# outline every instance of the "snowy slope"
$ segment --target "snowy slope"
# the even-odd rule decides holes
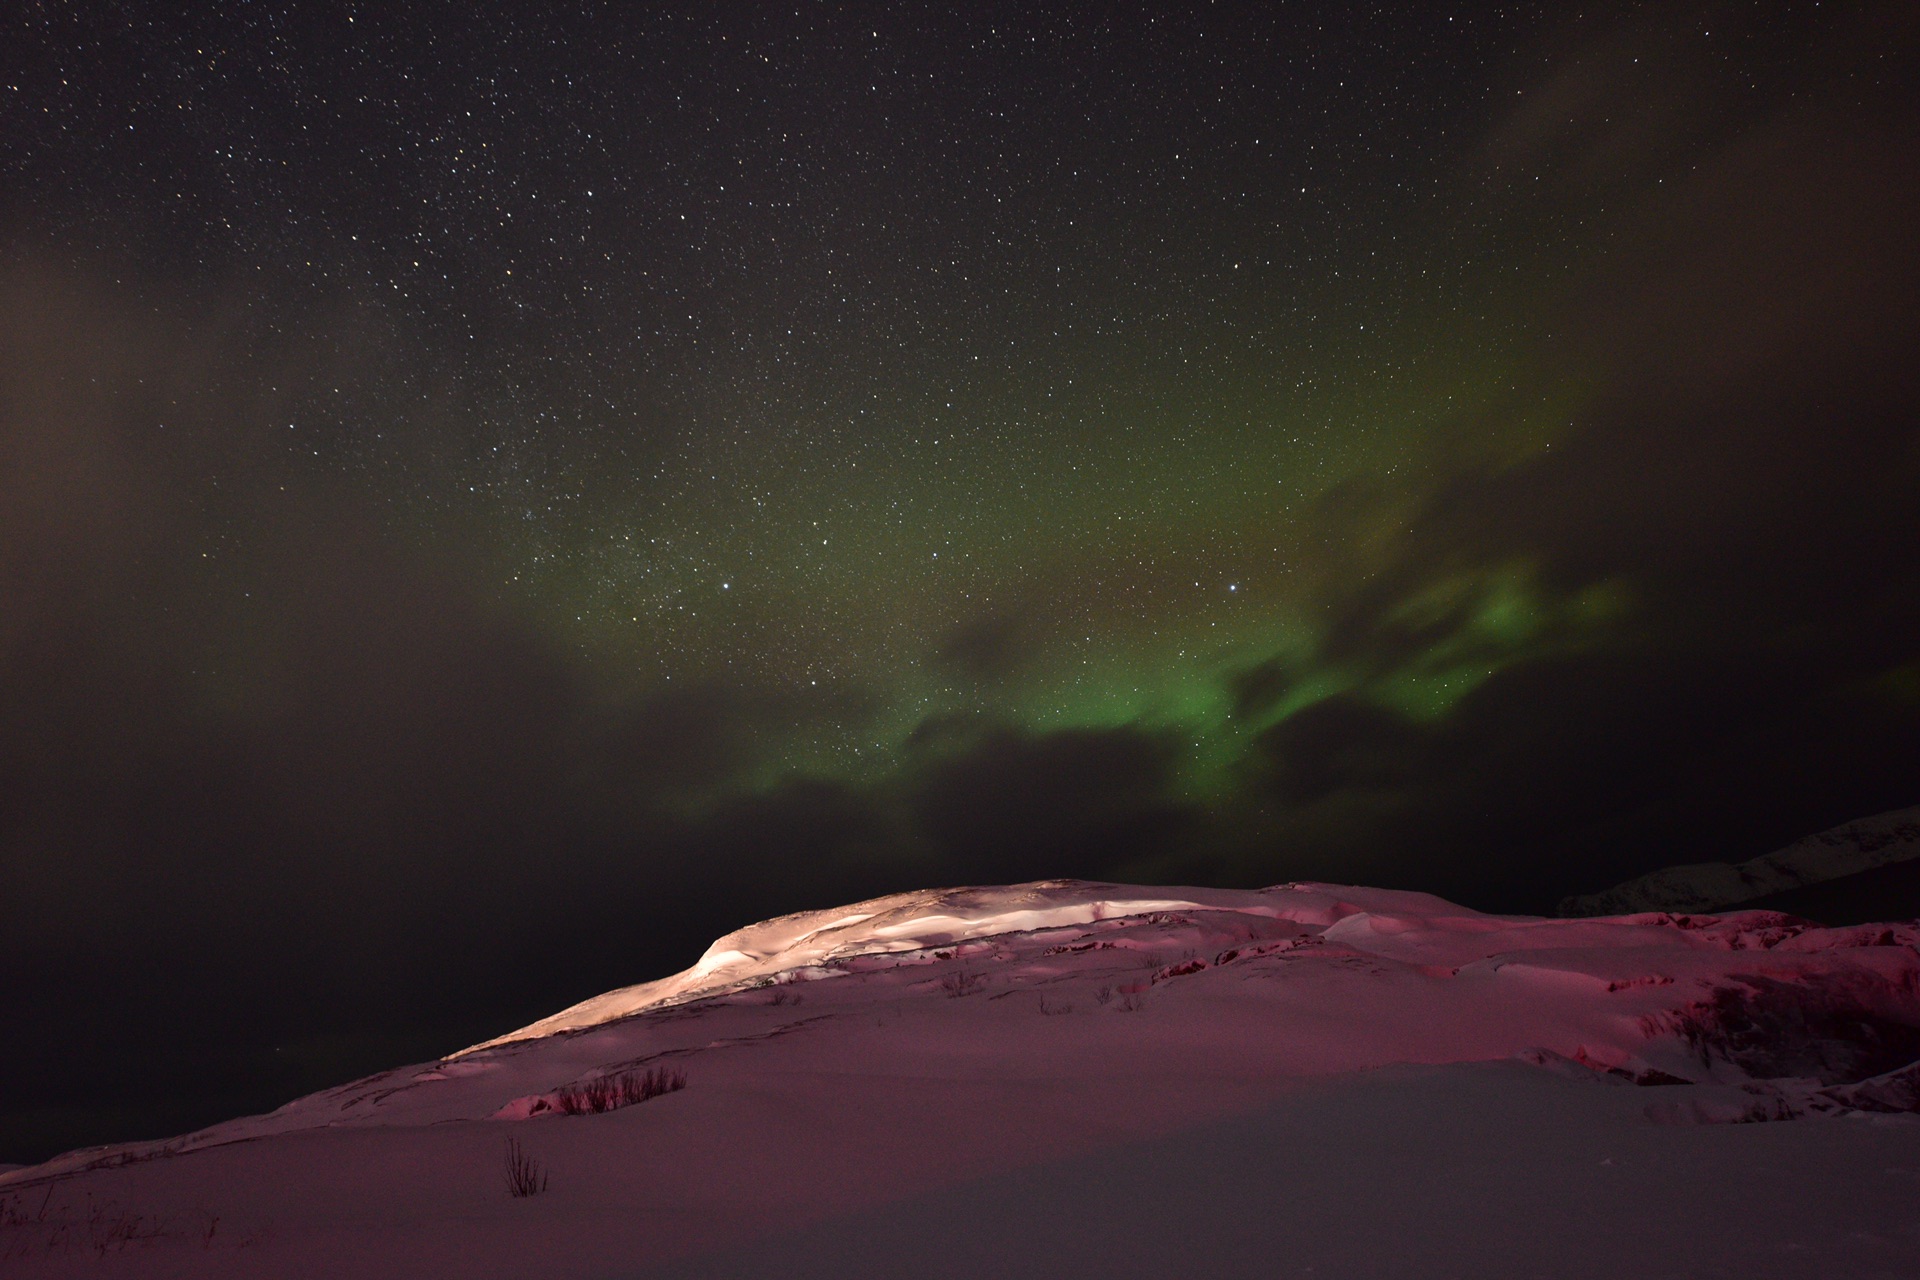
[[[0,1261],[19,1276],[601,1276],[766,1274],[842,1274],[851,1259],[925,1275],[1060,1275],[1062,1251],[1100,1254],[1102,1275],[1241,1272],[1286,1234],[1289,1266],[1374,1274],[1722,1274],[1730,1232],[1772,1260],[1741,1275],[1920,1275],[1920,1071],[1920,926],[1827,930],[1773,914],[1561,920],[1485,916],[1426,895],[1315,884],[1247,892],[1045,882],[909,894],[766,922],[724,937],[685,974],[606,995],[444,1061],[396,1070],[169,1142],[78,1152],[0,1176]],[[583,1100],[678,1074],[686,1087],[592,1115]],[[510,1197],[504,1178],[510,1139],[546,1176],[540,1195]],[[1561,1220],[1583,1242],[1578,1256],[1525,1243]],[[1358,1239],[1390,1193],[1402,1234]],[[1672,1251],[1656,1270],[1634,1261],[1646,1239]],[[1150,1211],[1111,1199],[1161,1186]]]
[[[774,977],[854,957],[918,951],[990,936],[1092,923],[1096,920],[1202,907],[1196,897],[1106,897],[1029,885],[1023,889],[938,890],[896,895],[829,911],[797,913],[750,926],[719,938],[692,968],[669,978],[608,992],[466,1051],[593,1026],[657,1007],[680,1003],[763,982]],[[1196,889],[1198,899],[1221,902],[1245,897]]]
[[[1697,912],[1721,910],[1758,899],[1920,858],[1920,806],[1862,818],[1807,837],[1784,848],[1743,863],[1705,863],[1671,866],[1594,894],[1566,898],[1559,906],[1562,916],[1598,916],[1653,911]]]

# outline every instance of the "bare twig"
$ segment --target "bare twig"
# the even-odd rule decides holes
[[[516,1139],[509,1138],[505,1173],[509,1194],[515,1198],[527,1198],[544,1192],[547,1188],[547,1174],[545,1168],[523,1150]]]

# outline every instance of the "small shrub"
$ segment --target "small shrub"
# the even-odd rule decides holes
[[[964,996],[985,983],[984,977],[972,974],[964,970],[958,970],[945,976],[941,979],[941,987],[950,999]]]
[[[26,1198],[24,1193],[18,1202],[12,1195],[0,1199],[0,1226],[11,1227],[29,1225],[44,1225],[48,1220],[48,1214],[56,1184],[51,1179],[46,1185],[46,1190],[36,1213],[29,1216],[25,1210]]]
[[[1070,1003],[1064,1003],[1056,1005],[1050,1003],[1043,995],[1040,1000],[1039,1010],[1043,1016],[1058,1016],[1073,1013],[1074,1006]]]
[[[126,1209],[114,1201],[101,1205],[90,1204],[86,1219],[87,1243],[99,1258],[110,1252],[122,1252],[137,1243],[147,1244],[164,1239],[170,1234],[164,1220],[149,1218]]]
[[[1095,991],[1094,996],[1096,1003],[1103,1007],[1107,1006],[1113,998],[1113,991],[1111,986],[1103,985]]]
[[[1114,1008],[1121,1012],[1135,1012],[1143,1008],[1145,1004],[1145,998],[1142,993],[1134,992],[1127,992],[1122,995]]]
[[[619,1077],[620,1105],[631,1105],[686,1088],[687,1078],[683,1070],[658,1066],[643,1072],[628,1072]]]
[[[1855,1083],[1894,1070],[1920,1059],[1920,1026],[1888,1018],[1874,1010],[1894,1002],[1878,998],[1886,988],[1885,980],[1812,977],[1795,984],[1749,974],[1713,991],[1711,997],[1666,1015],[1651,1015],[1641,1021],[1648,1033],[1677,1032],[1704,1065],[1720,1057],[1755,1078],[1812,1077],[1829,1086]]]
[[[614,1109],[617,1087],[612,1077],[600,1077],[578,1085],[565,1086],[555,1091],[555,1102],[564,1115],[598,1114]]]
[[[684,1070],[655,1066],[643,1072],[630,1071],[616,1076],[601,1076],[578,1085],[564,1086],[553,1093],[554,1104],[565,1116],[599,1114],[638,1103],[684,1088],[687,1082]]]
[[[516,1139],[509,1138],[506,1160],[505,1177],[510,1195],[515,1198],[527,1198],[544,1192],[547,1188],[547,1174],[544,1166],[525,1152]]]

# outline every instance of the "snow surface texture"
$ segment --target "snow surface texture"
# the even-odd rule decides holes
[[[1859,819],[1804,838],[1784,848],[1743,863],[1700,863],[1668,867],[1595,894],[1570,897],[1560,903],[1562,916],[1601,916],[1653,911],[1692,912],[1714,911],[1768,896],[1920,858],[1920,806]]]
[[[79,1151],[0,1177],[0,1266],[17,1276],[819,1276],[906,1270],[920,1276],[1193,1275],[1920,1276],[1920,924],[1824,929],[1775,913],[1564,920],[1486,916],[1422,894],[1310,884],[1247,892],[1045,882],[908,894],[770,921],[724,937],[687,973],[609,994],[441,1062],[399,1069],[172,1141]]]

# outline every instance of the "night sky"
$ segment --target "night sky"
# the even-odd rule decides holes
[[[1533,6],[1290,4],[189,5],[28,0],[0,28],[0,1161],[185,1129],[494,1035],[594,993],[685,967],[714,935],[761,917],[912,887],[1062,876],[1249,886],[1306,877],[1429,889],[1485,909],[1534,910],[1670,862],[1749,857],[1836,822],[1920,801],[1920,9],[1892,3]]]

